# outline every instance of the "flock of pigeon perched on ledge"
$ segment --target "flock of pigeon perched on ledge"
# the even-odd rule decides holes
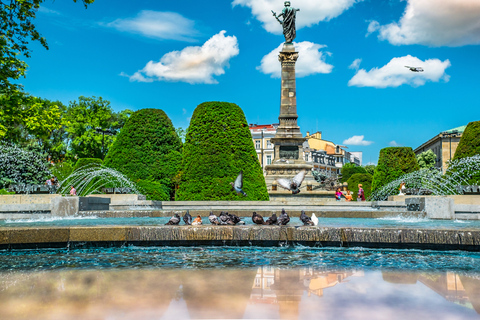
[[[286,225],[290,222],[290,218],[283,208],[279,217],[274,213],[266,221],[261,215],[253,211],[252,218],[253,223],[260,225]],[[245,225],[245,222],[240,219],[237,215],[222,211],[218,217],[210,211],[209,220],[212,225]],[[303,210],[301,212],[300,219],[304,225],[314,226],[318,225],[318,219],[313,212],[311,219],[307,216]],[[183,218],[185,225],[202,225],[202,217],[199,215],[194,219],[189,213],[188,209]],[[181,218],[176,212],[165,225],[180,225]]]

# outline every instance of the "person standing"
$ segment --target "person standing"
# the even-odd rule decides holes
[[[362,184],[358,184],[358,190],[357,201],[365,201],[365,197],[364,190],[362,187],[363,186]]]
[[[405,188],[405,183],[406,182],[402,181],[399,188],[399,196],[403,196],[405,195],[405,191],[406,187]]]
[[[71,197],[72,196],[76,196],[77,195],[76,190],[72,184],[70,192]]]

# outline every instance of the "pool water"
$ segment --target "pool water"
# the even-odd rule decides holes
[[[362,227],[383,228],[448,229],[480,229],[480,220],[433,220],[425,218],[396,216],[381,218],[319,218],[319,226],[328,227]],[[124,218],[101,218],[93,216],[53,217],[47,217],[39,216],[27,219],[14,219],[0,220],[0,228],[5,227],[18,227],[59,226],[76,226],[121,225],[148,226],[163,225],[169,221],[170,217],[146,217]],[[299,226],[303,225],[299,218],[292,217],[288,226]],[[243,217],[242,219],[246,225],[253,225],[251,217]],[[211,225],[207,217],[202,217],[202,221],[204,225]],[[184,226],[183,219],[179,226]]]
[[[236,247],[141,248],[137,247],[71,250],[30,250],[0,251],[0,319],[269,319],[476,319],[480,311],[480,253],[403,250],[308,248],[299,245],[282,248]]]

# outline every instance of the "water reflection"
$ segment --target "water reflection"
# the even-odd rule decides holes
[[[0,319],[205,319],[223,318],[228,319],[366,319],[402,319],[409,318],[468,319],[477,317],[480,312],[480,278],[478,274],[449,272],[437,273],[348,270],[344,271],[310,268],[287,269],[266,266],[252,269],[217,269],[167,270],[163,269],[117,270],[84,270],[36,272],[0,272]]]

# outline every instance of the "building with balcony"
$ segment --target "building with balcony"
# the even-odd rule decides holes
[[[258,158],[263,170],[264,170],[265,166],[271,164],[274,158],[274,146],[270,139],[275,137],[276,131],[278,124],[269,124],[263,125],[253,124],[249,124],[249,128],[252,136],[253,141]]]

